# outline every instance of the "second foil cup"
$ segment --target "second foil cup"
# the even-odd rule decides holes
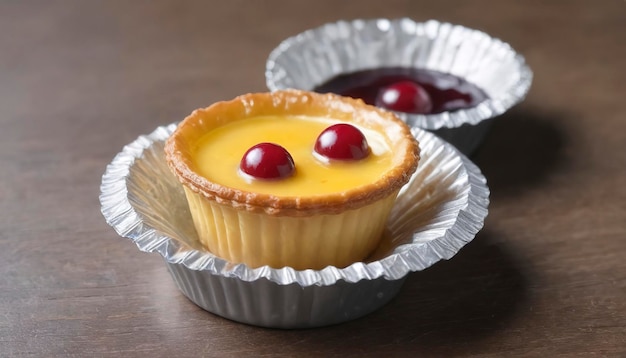
[[[470,155],[480,145],[491,125],[493,119],[524,99],[532,83],[532,72],[523,58],[509,45],[480,31],[457,25],[435,21],[417,22],[407,18],[342,21],[323,25],[286,39],[270,54],[266,66],[266,84],[271,91],[291,88],[306,90],[313,90],[337,76],[364,70],[387,68],[409,68],[435,71],[456,76],[480,88],[488,96],[485,100],[469,108],[432,114],[414,114],[395,112],[406,124],[433,132],[454,145],[466,155]]]

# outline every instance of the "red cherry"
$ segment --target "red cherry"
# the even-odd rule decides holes
[[[330,159],[339,160],[359,160],[367,157],[370,151],[369,146],[366,139],[360,130],[349,124],[342,123],[330,126],[320,133],[316,141],[314,149],[317,154]]]
[[[240,170],[245,173],[255,178],[264,179],[281,179],[291,176],[295,170],[294,160],[287,150],[281,146],[271,143],[260,143],[247,150],[240,163]]]
[[[432,101],[427,91],[421,86],[411,81],[401,81],[383,88],[378,94],[376,101],[376,105],[390,110],[408,113],[427,114],[431,112],[433,106]]]

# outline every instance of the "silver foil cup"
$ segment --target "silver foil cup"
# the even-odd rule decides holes
[[[311,90],[338,75],[362,70],[389,67],[419,68],[447,73],[460,77],[478,86],[488,95],[488,99],[471,108],[429,115],[395,112],[407,124],[434,132],[468,155],[476,149],[489,129],[493,119],[524,99],[532,83],[532,72],[521,55],[517,54],[509,45],[480,31],[457,25],[435,21],[417,22],[407,18],[342,21],[323,25],[284,40],[269,56],[266,66],[266,82],[269,89],[273,91],[290,88]]]
[[[173,124],[141,137],[125,147],[107,167],[102,179],[100,199],[102,214],[119,235],[131,239],[141,251],[159,253],[164,259],[171,275],[183,294],[196,304],[206,310],[231,320],[254,325],[278,328],[300,328],[330,325],[358,318],[379,308],[396,295],[408,273],[422,270],[442,259],[449,259],[471,240],[482,227],[487,214],[489,191],[485,179],[476,166],[455,148],[432,134],[417,128],[411,129],[420,142],[421,158],[419,166],[408,184],[401,189],[388,222],[386,234],[377,250],[364,262],[358,262],[342,269],[330,266],[320,270],[295,270],[289,267],[276,269],[266,266],[253,269],[243,264],[231,263],[208,252],[199,244],[181,184],[170,172],[164,157],[163,144],[177,126]]]

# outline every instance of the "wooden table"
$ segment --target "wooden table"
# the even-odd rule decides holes
[[[626,2],[617,0],[556,2],[534,1],[314,1],[2,1],[0,10],[0,356],[120,356],[344,356],[555,356],[626,356]],[[482,233],[453,259],[411,275],[397,298],[377,312],[356,321],[327,328],[288,331],[257,328],[228,321],[199,309],[177,291],[159,255],[140,253],[130,241],[118,237],[99,214],[99,181],[106,165],[124,145],[155,128],[181,119],[193,109],[246,92],[264,91],[265,57],[281,40],[306,29],[341,18],[406,17],[422,20],[433,18],[481,29],[508,42],[526,57],[536,76],[527,100],[499,119],[474,159],[483,170],[492,191],[490,213]]]

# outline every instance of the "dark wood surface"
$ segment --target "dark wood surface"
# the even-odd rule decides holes
[[[537,1],[236,1],[0,1],[0,356],[120,356],[344,356],[538,356],[626,356],[626,1]],[[288,331],[257,328],[228,321],[199,309],[178,292],[158,255],[142,253],[107,226],[99,210],[99,183],[105,167],[122,146],[158,126],[180,120],[193,109],[246,92],[265,90],[264,69],[266,56],[282,39],[323,23],[340,19],[405,16],[420,20],[433,18],[481,29],[508,42],[525,55],[536,76],[528,100],[500,118],[474,158],[488,179],[493,198],[484,230],[453,259],[410,276],[398,297],[382,309],[357,321],[326,328]]]

